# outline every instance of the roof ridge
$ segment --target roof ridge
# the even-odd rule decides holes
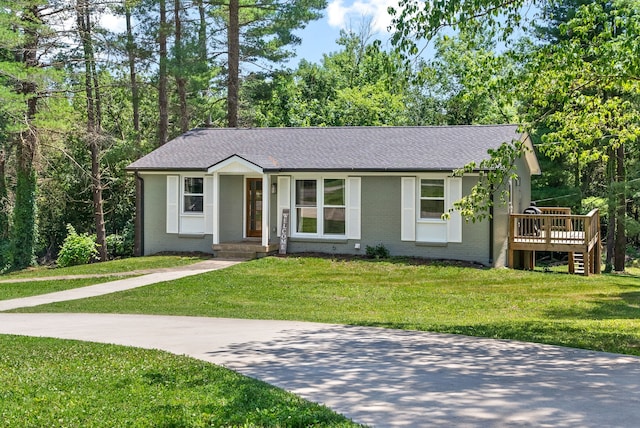
[[[292,127],[240,127],[236,128],[224,127],[199,127],[191,129],[186,133],[197,131],[209,131],[213,130],[218,131],[223,131],[263,130],[290,130],[294,129],[301,130],[333,130],[356,129],[430,129],[469,128],[479,128],[483,127],[487,128],[494,127],[518,127],[522,124],[508,123],[502,124],[480,124],[458,125],[400,125],[382,126],[378,125],[374,126],[361,125],[353,126],[314,126]]]

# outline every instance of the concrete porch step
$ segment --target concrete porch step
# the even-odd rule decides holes
[[[278,249],[278,244],[271,244],[267,246],[262,246],[260,242],[244,241],[242,242],[236,242],[216,244],[212,246],[214,252],[214,256],[220,258],[231,258],[252,259],[264,257],[275,253]]]

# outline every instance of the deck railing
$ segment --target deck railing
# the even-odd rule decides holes
[[[582,252],[588,252],[599,240],[599,212],[596,208],[586,215],[572,215],[569,208],[541,208],[542,214],[510,214],[510,229],[509,244],[511,249],[520,250],[547,251]]]

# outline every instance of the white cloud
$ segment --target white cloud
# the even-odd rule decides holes
[[[116,33],[121,33],[125,32],[126,28],[126,22],[124,17],[119,15],[117,16],[110,13],[105,13],[100,16],[99,23],[101,27],[107,29]]]
[[[351,26],[352,22],[364,19],[371,19],[372,30],[375,32],[381,32],[386,33],[391,22],[392,17],[388,14],[388,8],[393,7],[398,8],[398,0],[357,0],[353,1],[347,6],[343,0],[331,0],[328,5],[327,10],[327,15],[329,26],[345,29]]]

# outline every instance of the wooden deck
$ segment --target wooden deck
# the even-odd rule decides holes
[[[535,251],[544,251],[565,252],[569,253],[569,269],[571,273],[577,273],[580,268],[575,266],[581,263],[583,267],[583,274],[600,273],[600,265],[601,245],[599,212],[596,208],[586,215],[572,215],[569,208],[541,208],[542,214],[537,215],[525,214],[511,214],[509,228],[509,267],[516,267],[520,263],[524,269],[533,269],[535,260]]]

